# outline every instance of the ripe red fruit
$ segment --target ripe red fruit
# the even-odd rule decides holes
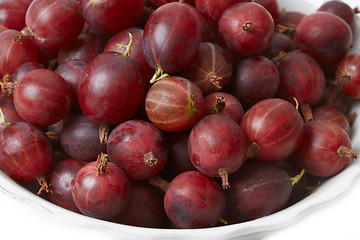
[[[203,0],[194,0],[196,6],[202,14],[213,21],[217,22],[220,18],[224,11],[234,5],[241,2],[249,2],[249,0],[229,0],[223,1]]]
[[[271,15],[273,19],[275,24],[278,22],[280,15],[280,10],[278,5],[278,1],[276,0],[254,0],[253,2],[257,3],[263,6]]]
[[[294,50],[295,50],[295,45],[293,40],[287,36],[283,34],[279,33],[275,33],[273,38],[268,48],[263,52],[260,54],[270,59],[272,59],[278,57],[281,52],[290,52]]]
[[[180,70],[190,63],[193,58],[196,54],[200,44],[202,36],[202,27],[196,11],[193,7],[188,4],[174,2],[163,5],[153,12],[145,25],[143,39],[143,47],[144,55],[146,60],[152,68],[157,69],[157,75],[154,79],[158,77],[164,71],[168,73],[172,73]]]
[[[348,118],[339,110],[334,107],[328,106],[323,106],[315,108],[312,111],[314,118],[314,119],[319,120],[331,121],[336,123],[344,129],[349,136],[350,134],[350,124]]]
[[[128,56],[136,61],[139,65],[142,71],[144,79],[146,84],[150,84],[150,80],[154,73],[154,71],[149,65],[146,61],[144,55],[142,46],[143,36],[144,31],[138,28],[128,28],[118,33],[109,40],[103,52],[110,52],[108,51],[117,52],[123,54],[125,53],[126,49],[124,46],[128,45],[130,41],[132,42],[130,53]],[[129,34],[133,35],[131,40]]]
[[[204,103],[204,98],[199,88],[193,82],[181,77],[166,77],[155,83],[149,90],[145,100],[145,107],[147,115],[152,123],[157,127],[163,130],[171,132],[178,132],[188,130],[199,121],[203,115]]]
[[[178,0],[150,0],[154,3],[157,4],[162,5],[172,2],[178,2]],[[194,1],[195,0],[183,0],[184,3],[192,4]]]
[[[165,140],[167,144],[168,148],[168,158],[167,162],[165,166],[160,173],[160,176],[167,180],[171,180],[181,173],[188,171],[196,170],[190,159],[188,149],[188,142],[190,131],[183,131],[185,132],[171,133],[167,133],[165,136]]]
[[[246,162],[236,173],[229,177],[232,184],[232,188],[226,191],[227,203],[227,212],[231,212],[230,217],[237,222],[240,220],[250,220],[262,217],[268,215],[277,211],[284,207],[291,195],[292,191],[292,183],[290,178],[286,171],[267,163],[263,163],[256,161]]]
[[[293,103],[295,98],[301,106],[306,104],[311,106],[315,106],[320,100],[322,96],[324,90],[325,84],[325,78],[324,74],[322,70],[316,61],[311,57],[308,54],[296,51],[292,51],[294,52],[287,53],[285,59],[278,63],[277,67],[280,74],[280,84],[279,89],[276,96],[286,100]]]
[[[300,145],[302,141],[304,130],[304,121],[300,114],[292,104],[284,100],[275,98],[271,98],[259,102],[247,111],[242,119],[241,126],[247,139],[249,145],[248,156],[250,157],[254,157],[259,160],[266,162],[273,162],[285,159],[295,152]]]
[[[355,31],[356,27],[356,12],[346,3],[342,1],[336,0],[330,0],[332,1],[327,1],[322,4],[317,10],[318,11],[322,11],[331,13],[338,16],[348,23],[353,33]]]
[[[351,143],[348,135],[343,128],[342,128],[337,124],[333,122],[321,120],[314,120],[305,123],[305,131],[302,143],[294,154],[294,158],[298,166],[304,169],[309,174],[322,177],[327,177],[335,175],[345,168],[350,161],[357,157],[357,154],[351,150]]]
[[[218,224],[225,210],[225,198],[224,193],[216,181],[196,171],[189,171],[180,174],[169,183],[160,180],[160,184],[165,192],[164,203],[164,207],[167,215],[174,225],[178,228],[202,228],[214,226]],[[154,183],[154,179],[150,179],[150,183],[159,186],[158,184]],[[155,179],[155,182],[159,183],[159,180]]]
[[[1,41],[0,50],[0,78],[8,74],[13,74],[17,67],[24,63],[29,62],[37,62],[38,58],[38,50],[31,40],[27,39],[24,39],[20,41],[14,41],[14,38],[19,32],[15,30],[6,30],[0,34],[0,43]]]
[[[225,92],[216,92],[216,93],[209,94],[209,95],[205,97],[204,117],[205,116],[213,114],[223,114],[230,118],[239,124],[240,124],[241,120],[244,115],[244,110],[242,106],[242,105],[237,98],[230,94]]]
[[[206,42],[200,43],[199,49],[197,54],[190,64],[182,70],[182,76],[183,76],[196,84],[201,90],[204,96],[214,92],[217,92],[223,89],[230,81],[232,74],[232,64],[229,55],[223,48],[218,45],[214,43]]]
[[[13,103],[13,100],[11,96],[1,95],[0,97],[0,101],[1,111],[4,116],[0,116],[0,132],[7,126],[6,122],[13,124],[17,122],[24,122],[24,121],[17,112]],[[3,117],[4,117],[6,121],[4,121]]]
[[[80,0],[80,11],[86,22],[92,27],[101,33],[114,34],[122,30],[130,27],[136,24],[142,15],[144,6],[144,0],[122,0],[102,1],[84,0]]]
[[[350,97],[346,96],[342,91],[339,91],[340,88],[338,82],[332,79],[326,79],[326,83],[322,97],[317,106],[331,106],[336,108],[342,112],[344,113],[348,111],[350,103]]]
[[[220,39],[227,49],[234,54],[242,56],[252,56],[261,53],[269,46],[274,34],[274,22],[269,12],[259,4],[251,2],[252,3],[239,3],[227,9],[220,18],[218,24],[218,34]]]
[[[81,79],[79,83],[78,97],[80,106],[84,114],[93,121],[100,123],[105,123],[118,124],[127,120],[135,114],[141,105],[145,96],[145,85],[139,65],[131,58],[112,52],[108,52],[99,55],[90,62],[84,71]]]
[[[57,0],[53,1],[43,0],[37,0],[30,5],[26,13],[26,19],[25,19],[27,28],[21,32],[17,39],[32,37],[39,46],[49,49],[59,49],[65,46],[79,35],[83,29],[84,25],[84,21],[80,13],[78,0]]]
[[[70,86],[72,90],[73,96],[73,101],[72,110],[76,112],[80,112],[80,108],[78,100],[78,93],[79,83],[82,76],[82,74],[85,70],[88,64],[85,62],[81,60],[77,59],[71,59],[57,66],[54,72],[58,73]]]
[[[360,54],[353,54],[346,57],[341,61],[337,67],[336,72],[336,80],[343,93],[352,98],[360,98],[360,67],[359,69],[360,63]]]
[[[38,126],[49,126],[61,120],[68,113],[72,103],[72,91],[69,85],[61,76],[54,72],[46,69],[35,69],[25,74],[18,82],[14,92],[14,104],[17,111],[22,118],[32,124]]]
[[[65,120],[64,125],[60,133],[60,141],[62,148],[69,157],[76,159],[80,159],[88,162],[97,160],[98,153],[105,152],[107,146],[99,142],[99,130],[100,124],[97,123],[89,119],[82,114],[78,114]]]
[[[280,16],[279,19],[278,24],[282,25],[286,27],[292,28],[296,28],[301,19],[306,16],[305,14],[300,12],[294,11],[287,11],[283,12],[280,12]]]
[[[50,167],[52,162],[52,154],[53,150],[49,139],[41,130],[26,122],[18,122],[7,127],[0,132],[0,152],[1,156],[0,161],[0,168],[13,179],[17,181],[28,182],[34,181],[36,177],[40,177],[44,175]]]
[[[100,154],[98,160],[86,164],[77,172],[71,184],[73,200],[78,208],[83,214],[96,218],[104,219],[108,220],[117,216],[122,212],[128,202],[129,194],[129,183],[123,171],[116,165],[110,162],[107,162],[107,154]]]
[[[222,177],[222,187],[225,189],[230,187],[228,180],[228,176],[240,168],[243,163],[246,159],[247,147],[246,139],[242,130],[238,124],[227,116],[220,114],[214,114],[204,118],[195,125],[192,129],[189,138],[188,147],[190,159],[194,165],[199,171],[207,176],[214,177]]]
[[[294,39],[296,47],[297,48],[313,57],[321,66],[335,64],[345,57],[349,50],[352,43],[352,33],[348,24],[341,18],[333,14],[325,12],[317,12],[306,16],[300,21],[296,29],[296,34]]]
[[[273,97],[276,93],[279,87],[280,81],[280,76],[278,71],[276,67],[272,61],[265,57],[261,56],[253,56],[245,59],[237,64],[234,70],[234,76],[230,84],[231,86],[230,90],[234,96],[238,98],[245,108],[249,108],[258,102],[265,99]]]
[[[19,66],[18,67],[12,75],[12,81],[15,83],[17,83],[20,79],[23,76],[28,72],[32,70],[39,69],[43,68],[44,67],[40,64],[35,62],[27,62],[25,63],[24,63]]]
[[[27,7],[17,1],[2,1],[0,4],[0,24],[5,26],[10,29],[19,30],[19,31],[23,28],[25,27],[25,18]]]
[[[59,162],[53,167],[48,175],[47,180],[50,186],[52,193],[48,194],[50,201],[57,205],[69,210],[76,212],[80,212],[76,206],[73,199],[71,191],[71,183],[76,174],[86,163],[84,161],[76,159],[66,159]]]
[[[101,36],[86,32],[80,34],[77,38],[69,43],[59,51],[58,58],[58,64],[64,63],[72,59],[78,59],[84,61],[88,63],[95,57],[101,53],[102,53],[105,47],[107,42],[105,38]]]
[[[160,130],[156,128],[150,123],[140,120],[130,120],[120,124],[112,130],[108,139],[106,147],[110,160],[121,168],[129,179],[134,180],[140,180],[147,179],[159,173],[166,163],[168,154],[167,147],[162,134]]]
[[[163,195],[161,191],[153,186],[146,182],[140,181],[132,181],[130,185],[131,185],[128,203],[125,208],[118,217],[113,220],[118,223],[134,226],[153,228],[162,228],[164,220],[166,216],[163,204]]]

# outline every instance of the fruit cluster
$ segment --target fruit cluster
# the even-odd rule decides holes
[[[262,217],[280,210],[304,198],[321,182],[345,169],[357,155],[351,148],[350,127],[357,113],[348,114],[352,99],[360,99],[360,54],[347,55],[353,44],[357,10],[340,1],[327,1],[315,12],[308,15],[297,12],[279,11],[277,0],[189,0],[185,1],[163,0],[114,0],[110,1],[76,0],[9,0],[0,3],[0,75],[1,79],[0,104],[0,168],[13,179],[42,197],[66,209],[92,217],[135,226],[166,228],[201,228],[241,222]]]

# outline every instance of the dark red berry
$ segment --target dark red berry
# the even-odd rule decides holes
[[[258,102],[265,99],[269,98],[274,97],[279,87],[280,81],[280,76],[278,71],[276,67],[272,61],[265,57],[261,56],[256,56],[247,58],[237,64],[234,70],[234,75],[231,83],[230,84],[231,87],[230,90],[234,96],[238,98],[245,108],[249,108]]]
[[[222,177],[222,187],[225,189],[231,186],[228,181],[228,175],[230,175],[240,168],[246,158],[247,148],[246,139],[242,130],[238,124],[227,116],[220,114],[214,114],[204,118],[195,125],[192,129],[189,138],[188,147],[190,159],[194,165],[199,171],[207,176],[214,177]]]
[[[26,19],[25,19],[27,28],[20,33],[16,38],[19,39],[33,37],[37,44],[42,47],[49,49],[59,49],[65,46],[79,35],[83,29],[84,25],[84,21],[80,13],[78,0],[57,0],[53,1],[43,0],[37,0],[30,5],[26,13]]]
[[[98,155],[106,150],[106,145],[100,143],[99,138],[99,132],[100,124],[93,121],[89,119],[82,114],[77,115],[72,117],[67,118],[62,129],[60,133],[60,139],[61,145],[66,154],[72,158],[79,159],[83,160],[88,162],[96,160]]]
[[[135,60],[117,53],[112,52],[108,52],[99,55],[90,62],[84,71],[81,79],[79,83],[78,98],[80,106],[84,114],[93,121],[100,123],[105,123],[118,124],[127,120],[133,116],[138,111],[145,96],[145,90],[146,86],[142,76],[140,67]]]
[[[41,130],[25,122],[18,122],[11,125],[2,130],[0,134],[0,152],[1,156],[0,161],[0,166],[3,171],[16,181],[29,182],[33,181],[36,177],[40,177],[44,175],[50,167],[52,162],[52,152],[53,150],[49,139]]]
[[[267,163],[263,163],[255,161],[251,161],[246,163],[234,174],[229,178],[232,184],[232,188],[226,191],[227,201],[227,207],[231,213],[231,218],[233,218],[237,221],[242,220],[250,220],[262,217],[268,215],[277,211],[284,207],[291,195],[292,191],[292,183],[290,177],[286,171]]]
[[[169,183],[160,180],[160,184],[165,192],[164,203],[164,207],[167,215],[173,224],[178,228],[202,228],[216,226],[220,221],[225,210],[225,198],[224,193],[216,181],[196,171],[189,171],[180,174]],[[159,184],[159,180],[154,180]],[[152,185],[155,181],[151,181]],[[156,183],[155,186],[159,186]]]
[[[129,179],[134,180],[140,180],[147,179],[159,173],[166,163],[168,154],[167,148],[162,132],[150,123],[140,120],[130,120],[120,124],[112,130],[108,139],[106,147],[110,160],[118,165],[124,172]]]
[[[76,173],[87,163],[77,159],[66,159],[57,163],[55,166],[50,172],[47,179],[51,189],[52,193],[48,195],[50,201],[57,205],[69,210],[76,212],[80,212],[74,203],[71,191],[71,183],[76,174]]]
[[[142,44],[145,58],[151,67],[157,70],[157,75],[154,79],[158,77],[164,71],[168,73],[172,73],[180,70],[190,63],[193,58],[196,54],[200,44],[202,36],[202,29],[198,14],[194,8],[188,4],[173,2],[164,5],[155,10],[148,20],[144,29],[143,42]]]
[[[232,66],[229,55],[223,48],[218,45],[214,43],[206,42],[200,43],[199,49],[197,54],[193,60],[186,68],[182,70],[182,76],[183,76],[196,84],[201,90],[204,96],[214,92],[217,92],[223,89],[229,82],[231,78],[232,74]]]
[[[325,12],[317,12],[306,16],[300,21],[296,29],[296,33],[294,41],[297,48],[313,57],[322,66],[331,64],[335,64],[344,58],[348,52],[352,43],[352,33],[348,24],[341,18],[333,14]]]
[[[61,76],[54,72],[46,69],[36,69],[29,72],[23,76],[17,84],[14,93],[14,101],[15,107],[20,116],[25,120],[36,126],[49,126],[61,120],[68,112],[72,104],[72,92],[70,87]]]
[[[254,157],[259,160],[266,162],[273,162],[285,159],[295,152],[300,145],[302,141],[304,130],[304,121],[300,114],[292,104],[284,100],[275,98],[263,100],[256,104],[246,112],[242,120],[241,125],[249,144],[248,157]]]
[[[352,98],[360,98],[360,67],[359,69],[360,63],[360,54],[353,54],[346,57],[341,61],[337,67],[336,72],[336,80],[339,86],[343,93]]]
[[[218,34],[220,39],[229,51],[237,55],[244,56],[252,56],[260,53],[266,49],[269,46],[274,34],[274,22],[269,12],[259,4],[251,2],[252,3],[240,3],[232,6],[225,11],[219,20],[218,25]]]
[[[298,166],[305,169],[306,172],[312,175],[323,177],[333,176],[338,173],[346,167],[350,161],[357,157],[357,154],[351,150],[351,143],[348,135],[342,127],[333,122],[321,120],[315,120],[305,123],[305,131],[302,143],[294,154],[294,158]]]
[[[131,188],[130,189],[129,199],[127,204],[125,208],[118,217],[113,220],[118,223],[134,226],[153,228],[158,228],[163,227],[163,223],[166,216],[163,203],[163,193],[158,189],[146,182],[140,181],[132,181],[130,184]]]
[[[215,92],[205,97],[205,99],[204,116],[205,116],[213,114],[223,114],[227,116],[239,124],[240,124],[241,120],[244,115],[244,110],[241,103],[239,101],[236,97],[228,93],[224,92]]]
[[[104,219],[108,220],[117,216],[123,211],[128,201],[129,195],[129,183],[123,171],[116,165],[107,161],[107,154],[100,154],[98,160],[85,164],[77,173],[72,182],[71,188],[73,199],[77,207],[84,214],[96,218]]]
[[[121,0],[103,1],[83,0],[79,1],[80,6],[80,10],[82,15],[87,23],[92,27],[101,33],[114,34],[120,31],[135,25],[140,18],[143,12],[144,4],[144,0]]]

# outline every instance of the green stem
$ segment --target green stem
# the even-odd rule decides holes
[[[300,181],[305,172],[305,171],[303,168],[300,173],[301,174],[299,174],[292,178],[290,178],[290,182],[291,180],[292,186],[293,186]]]
[[[120,44],[116,44],[117,48],[118,46],[118,50],[119,50],[123,48],[125,48],[125,52],[124,52],[123,56],[125,56],[125,57],[130,55],[130,52],[133,41],[133,37],[131,33],[129,31],[129,37],[130,39],[128,44],[126,45]]]
[[[222,224],[227,225],[228,225],[228,221],[224,220],[226,219],[221,218],[220,221]]]
[[[170,76],[166,73],[164,73],[164,71],[160,68],[158,68],[155,73],[151,80],[150,79],[150,83],[154,83],[164,78]]]
[[[11,123],[7,122],[5,117],[1,108],[0,109],[0,113],[1,119],[0,120],[0,124],[1,126],[4,122],[5,123],[7,127],[11,125]]]

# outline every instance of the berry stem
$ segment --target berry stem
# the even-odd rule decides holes
[[[11,125],[11,123],[7,122],[2,110],[0,106],[0,113],[1,119],[0,120],[0,124],[1,126],[4,122],[5,123],[7,127]]]
[[[279,66],[277,65],[283,61],[287,60],[289,58],[286,52],[282,51],[280,51],[279,55],[271,59],[271,61],[275,64],[273,65]]]
[[[312,186],[308,186],[304,187],[305,190],[309,192],[312,192],[316,190],[321,184],[321,182],[319,181],[315,184],[317,185]]]
[[[305,172],[305,171],[303,168],[300,173],[294,177],[290,178],[290,179],[292,186],[293,186],[300,181]]]
[[[99,153],[96,163],[97,172],[98,176],[99,176],[103,174],[110,174],[110,172],[107,166],[108,160],[108,156],[107,154],[101,153],[100,155]]]
[[[220,90],[223,87],[220,84],[220,80],[222,80],[222,77],[218,77],[214,72],[212,72],[207,75],[209,76],[207,76],[212,84],[215,85],[216,88]]]
[[[247,158],[253,158],[258,152],[260,148],[258,144],[254,142],[252,143],[248,146],[247,153]]]
[[[291,38],[292,39],[294,38],[296,33],[296,29],[295,28],[287,27],[283,25],[277,24],[275,30],[276,34],[277,33],[283,34]]]
[[[340,158],[347,158],[351,161],[352,161],[357,158],[357,153],[350,149],[344,146],[340,146],[338,150],[337,151],[338,154]]]
[[[298,112],[299,108],[299,104],[296,98],[293,98],[295,102],[296,106],[295,104],[295,107]]]
[[[101,124],[100,123],[99,132],[99,137],[100,143],[105,144],[107,143],[108,137],[110,133],[110,125],[105,123]]]
[[[156,176],[149,178],[148,181],[150,184],[165,192],[168,190],[170,183],[169,183],[160,177],[159,176]]]
[[[228,221],[224,220],[226,219],[221,218],[220,221],[222,224],[227,225],[228,225]]]
[[[359,7],[355,7],[354,10],[355,15],[356,14],[360,13],[360,11]]]
[[[352,125],[355,121],[357,117],[357,113],[356,112],[352,112],[354,113],[348,114],[346,116],[350,125]]]
[[[130,52],[133,41],[133,37],[131,33],[129,31],[129,37],[130,39],[128,44],[126,45],[120,44],[116,44],[117,48],[118,46],[118,50],[119,50],[123,48],[125,48],[125,53],[124,51],[123,56],[127,57],[128,56],[130,55]]]
[[[221,95],[217,97],[216,102],[215,102],[213,107],[212,114],[217,114],[223,112],[223,111],[225,108],[226,103],[225,102],[225,98]]]
[[[13,82],[12,79],[11,75],[7,74],[3,76],[2,81],[0,84],[1,86],[1,90],[5,92],[5,94],[9,96],[13,95],[14,90],[16,86],[16,83]]]
[[[342,81],[345,83],[347,83],[351,81],[351,75],[347,73],[345,73],[342,77]]]
[[[149,151],[148,153],[144,154],[143,158],[146,165],[151,166],[149,167],[156,165],[158,162],[158,160],[153,153],[154,152]]]
[[[253,29],[253,27],[252,22],[248,21],[246,21],[242,26],[243,30],[247,32],[251,32]]]
[[[164,73],[164,71],[160,68],[158,68],[155,73],[151,80],[150,79],[150,83],[154,83],[164,78],[170,76],[166,73]]]
[[[35,34],[31,28],[27,27],[27,28],[21,31],[16,35],[14,36],[14,40],[17,41],[24,39],[30,38],[35,36]]]
[[[228,174],[226,169],[224,168],[220,168],[219,170],[218,168],[218,173],[222,180],[222,188],[225,189],[229,189],[230,187],[230,185],[228,179]]]
[[[309,104],[300,104],[300,111],[304,118],[306,122],[312,121],[314,119],[313,117],[312,110]]]
[[[50,131],[46,132],[47,137],[51,140],[59,140],[60,136],[61,135],[57,132]]]
[[[51,194],[54,192],[50,189],[51,185],[52,184],[48,184],[46,181],[44,176],[40,176],[42,177],[36,177],[36,179],[41,187],[40,188],[37,194],[38,195],[42,194],[43,190],[44,191],[49,194]]]

